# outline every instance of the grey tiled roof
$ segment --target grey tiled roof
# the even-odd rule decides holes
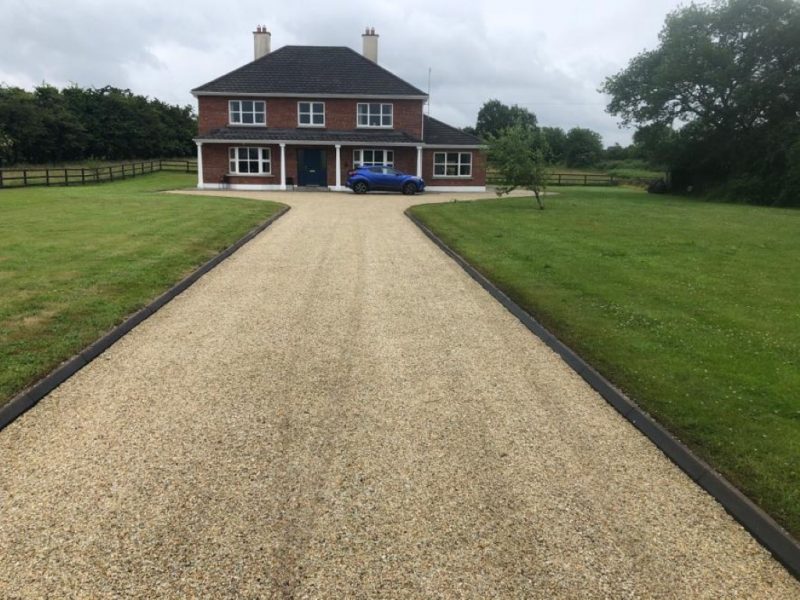
[[[424,117],[424,143],[438,145],[481,145],[483,142],[478,138],[426,115]]]
[[[197,137],[198,141],[275,141],[298,142],[308,141],[338,143],[346,142],[367,143],[408,144],[420,143],[422,141],[401,131],[374,131],[352,130],[339,131],[333,130],[303,129],[305,128],[289,129],[258,127],[223,127]]]
[[[194,93],[287,94],[315,94],[391,96],[425,96],[425,93],[350,48],[331,46],[285,46],[193,90]]]

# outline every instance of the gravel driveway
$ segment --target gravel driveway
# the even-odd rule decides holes
[[[319,193],[239,193],[284,202],[294,207],[287,215],[147,321],[0,434],[0,597],[248,597],[697,598],[798,598],[800,587],[748,534],[408,221],[401,212],[411,202],[450,200],[450,196],[415,198]]]

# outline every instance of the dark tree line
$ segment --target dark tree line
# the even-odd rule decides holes
[[[667,165],[674,189],[711,192],[730,199],[765,204],[800,206],[800,4],[795,0],[722,0],[706,5],[690,4],[668,15],[657,47],[633,58],[625,69],[606,80],[602,90],[612,97],[607,111],[622,118],[623,123],[637,126],[634,142],[650,160]]]
[[[142,159],[147,158],[188,156],[194,153],[193,137],[197,130],[196,117],[191,106],[170,105],[158,100],[135,94],[129,90],[110,87],[84,89],[74,85],[60,90],[44,83],[31,92],[17,87],[0,86],[0,165],[10,165],[20,163],[56,163],[65,161]]]
[[[488,141],[498,138],[503,132],[512,128],[519,128],[533,132],[527,138],[542,154],[547,163],[554,164],[563,164],[569,167],[591,167],[605,157],[601,136],[592,130],[578,127],[566,131],[558,127],[539,127],[536,115],[527,109],[516,105],[508,106],[497,99],[486,101],[478,112],[476,127],[465,127],[464,130]]]

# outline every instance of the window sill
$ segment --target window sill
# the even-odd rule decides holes
[[[228,172],[230,173],[226,173],[226,177],[275,177],[270,171],[270,173],[232,173]]]
[[[267,127],[266,123],[251,124],[241,123],[229,123],[228,126],[233,127],[261,127],[265,128]]]
[[[464,180],[473,179],[473,175],[455,175],[451,176],[445,175],[435,175],[434,174],[433,179],[462,179]]]
[[[393,129],[393,126],[367,126],[357,125],[356,129],[384,129],[389,130]]]

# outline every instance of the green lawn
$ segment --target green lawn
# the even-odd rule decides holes
[[[796,535],[800,535],[800,211],[702,202],[652,195],[626,188],[558,188],[559,195],[546,198],[546,211],[537,211],[531,199],[518,198],[419,206],[412,209],[433,231],[566,342]]]
[[[192,187],[197,176],[177,173],[159,173],[115,183],[66,188],[31,188],[0,191],[0,385],[0,405],[98,337],[281,208],[278,204],[250,200],[161,194],[159,190]]]

